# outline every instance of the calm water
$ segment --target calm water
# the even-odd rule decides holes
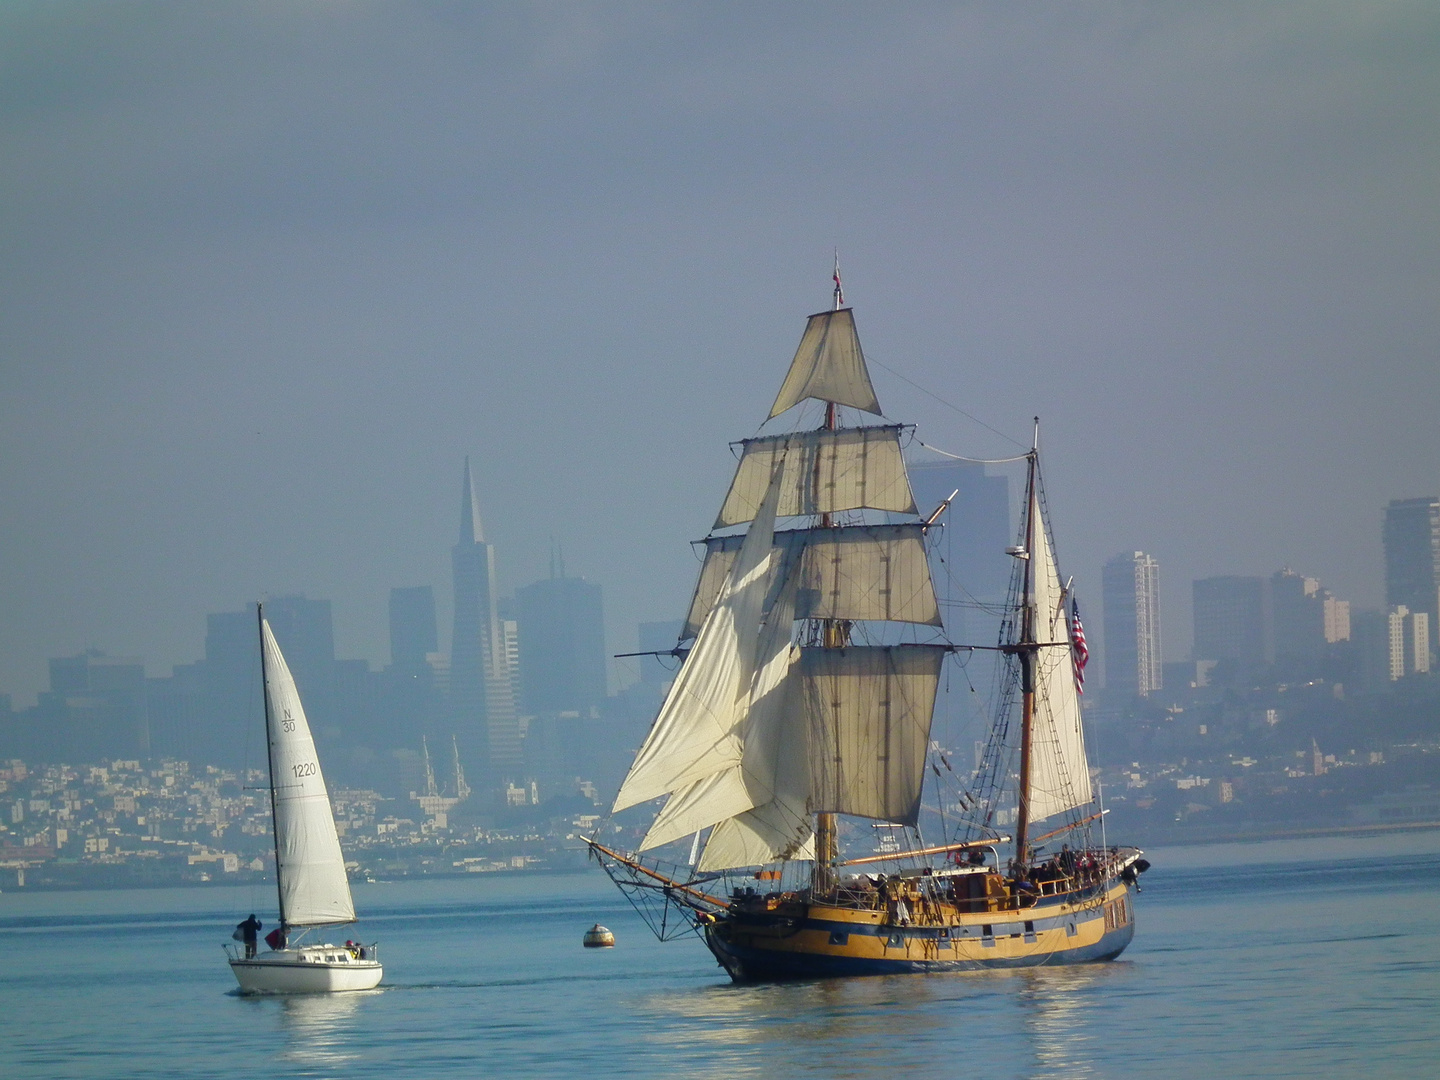
[[[0,1076],[7,1077],[585,1077],[1019,1077],[1430,1077],[1440,1071],[1440,833],[1399,838],[1226,846],[1151,851],[1135,944],[1114,964],[1020,972],[902,977],[764,987],[734,988],[696,940],[659,945],[601,874],[366,885],[356,891],[366,937],[381,939],[387,982],[375,993],[284,999],[239,998],[220,949],[234,923],[254,908],[264,917],[274,897],[260,888],[0,895]],[[615,950],[582,950],[580,936],[596,920],[617,931]]]

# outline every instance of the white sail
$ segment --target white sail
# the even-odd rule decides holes
[[[810,316],[803,337],[788,373],[770,413],[771,419],[809,397],[846,406],[877,415],[881,412],[864,360],[851,309],[843,308]]]
[[[811,810],[863,816],[913,825],[917,822],[934,706],[946,645],[906,645],[890,647],[806,648],[799,665],[802,704],[810,722]]]
[[[1030,798],[1030,821],[1039,821],[1093,801],[1064,594],[1036,492],[1032,496],[1030,508],[1033,538],[1030,551],[1035,635],[1037,644],[1034,710],[1031,739]]]
[[[267,621],[261,620],[269,727],[269,760],[274,803],[277,865],[282,922],[297,927],[353,922],[356,917],[328,794],[307,720],[292,676]]]
[[[777,516],[784,517],[867,509],[913,514],[917,512],[901,453],[899,425],[810,430],[745,440],[734,478],[713,528],[721,529],[753,519],[777,465],[784,468]]]
[[[763,606],[779,559],[773,545],[775,508],[779,495],[778,473],[707,618],[614,802],[614,812],[700,783],[717,784],[716,776],[741,763],[743,750],[740,727],[748,711],[748,693],[753,680]]]
[[[939,626],[941,619],[924,545],[925,526],[919,523],[892,525],[864,525],[779,531],[774,534],[777,547],[786,553],[787,563],[798,559],[799,589],[796,605],[796,618],[893,621]],[[706,618],[732,568],[742,538],[729,536],[707,539],[707,552],[682,636],[694,635]]]
[[[797,726],[787,705],[790,669],[799,655],[791,641],[794,617],[795,581],[781,579],[773,584],[774,599],[767,605],[758,628],[754,664],[749,684],[742,691],[737,705],[735,733],[740,745],[740,757],[721,771],[676,792],[669,799],[641,844],[642,851],[745,813],[776,797],[777,752],[782,739],[780,729],[786,724]]]

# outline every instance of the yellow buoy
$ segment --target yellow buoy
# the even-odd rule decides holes
[[[615,937],[612,931],[597,923],[586,932],[583,939],[583,945],[587,948],[602,948],[615,947]]]

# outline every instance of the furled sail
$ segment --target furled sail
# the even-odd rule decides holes
[[[949,647],[942,645],[904,645],[883,647],[809,648],[802,650],[799,693],[809,722],[811,810],[862,816],[915,825],[918,817],[933,711],[942,663]]]
[[[810,316],[803,337],[788,373],[770,413],[771,419],[809,397],[879,415],[881,411],[865,363],[851,308],[843,308]]]
[[[754,677],[765,601],[780,557],[773,545],[775,509],[779,496],[778,472],[747,534],[691,649],[614,802],[614,811],[698,785],[708,785],[712,797],[737,806],[713,821],[749,807],[735,802],[745,790],[732,779],[727,788],[724,775],[742,762],[741,725],[748,713],[749,693]]]
[[[1032,494],[1030,507],[1032,539],[1031,566],[1035,640],[1040,647],[1036,651],[1035,693],[1031,740],[1030,797],[1030,820],[1038,821],[1093,801],[1063,588],[1041,512],[1038,493]]]
[[[293,677],[266,620],[261,622],[269,727],[269,760],[274,803],[277,864],[282,922],[289,926],[309,926],[353,922],[356,918],[330,802],[313,740]]]
[[[941,619],[924,545],[924,524],[909,523],[896,525],[866,525],[779,531],[774,534],[777,547],[784,553],[787,564],[798,563],[798,587],[795,618],[890,621],[940,626]],[[707,617],[730,574],[744,536],[708,538],[706,556],[681,637],[694,636]]]
[[[867,509],[913,514],[917,511],[901,454],[899,425],[811,430],[744,440],[734,479],[713,528],[720,529],[751,520],[777,467],[783,465],[782,488],[777,517],[812,515]]]

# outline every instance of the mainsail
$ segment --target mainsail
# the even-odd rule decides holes
[[[328,794],[296,685],[267,620],[261,619],[270,766],[281,921],[285,926],[298,927],[354,922],[356,917]]]
[[[1092,794],[1063,588],[1041,510],[1039,492],[1032,483],[1028,512],[1032,538],[1030,554],[1032,621],[1035,645],[1035,684],[1029,779],[1030,820],[1037,821],[1092,802]]]

